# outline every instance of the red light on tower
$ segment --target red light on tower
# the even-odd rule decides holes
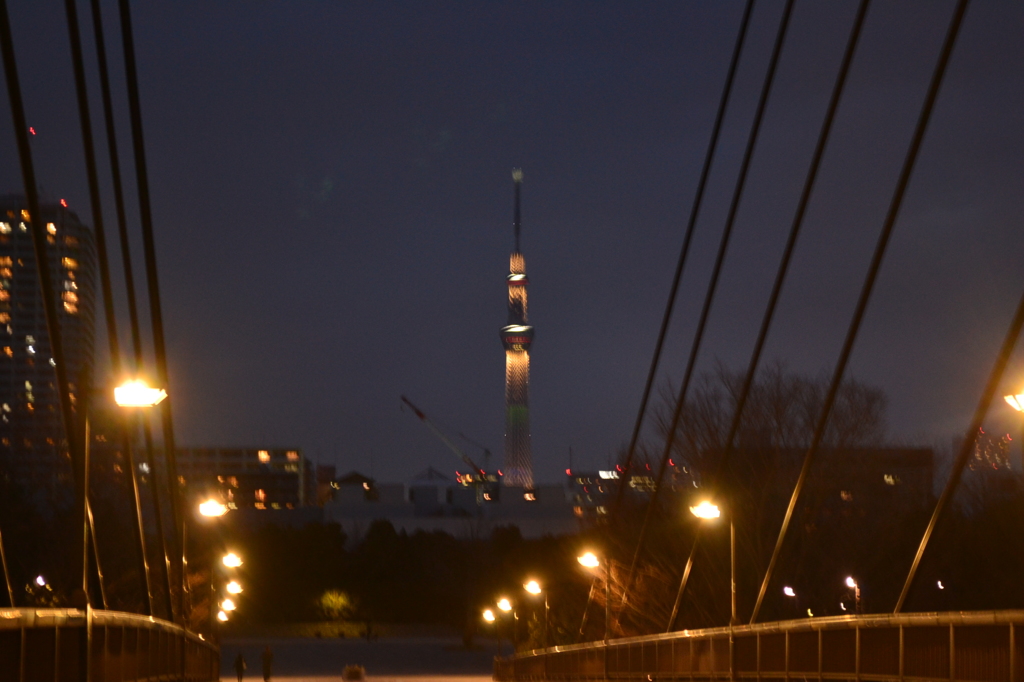
[[[29,131],[32,136],[36,135],[36,131],[35,131],[34,127],[29,127]]]
[[[67,203],[65,199],[61,199],[59,203],[63,206],[61,207],[67,208]]]

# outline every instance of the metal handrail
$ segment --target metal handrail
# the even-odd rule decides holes
[[[495,679],[499,680],[686,679],[737,679],[741,678],[883,680],[971,680],[975,682],[1024,682],[1024,666],[1016,647],[1016,627],[1024,624],[1024,610],[825,617],[693,630],[550,647],[495,659]]]

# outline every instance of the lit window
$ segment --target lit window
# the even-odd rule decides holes
[[[9,223],[5,222],[0,222],[0,233],[5,234],[9,234],[11,231],[11,227]]]
[[[0,257],[0,266],[9,266],[13,265],[12,258],[8,256],[6,257]]]
[[[265,450],[259,450],[258,453],[258,458],[260,462],[270,462],[270,455],[269,451]]]
[[[27,232],[27,227],[25,223],[20,221],[19,225],[19,229],[23,232]]]
[[[52,235],[56,234],[57,230],[57,229],[54,223],[51,222],[47,224],[47,229],[48,233]]]
[[[3,350],[4,354],[8,356],[9,357],[13,357],[13,351],[11,347],[9,346],[5,346]]]
[[[0,301],[6,301],[10,299],[10,293],[6,290],[0,289]]]
[[[78,241],[75,237],[69,236],[65,236],[64,239],[65,244],[73,247],[78,245]]]
[[[77,314],[78,310],[77,305],[69,302],[64,302],[64,310],[70,314]]]
[[[30,215],[28,211],[29,210],[23,209],[21,211],[21,217],[25,220],[30,220]]]
[[[0,277],[12,278],[12,271],[10,267],[2,267],[0,270]]]
[[[34,344],[35,342],[34,336],[30,335],[26,335],[25,340],[26,344]]]
[[[10,322],[11,318],[9,313],[0,313],[0,323],[6,323]]]
[[[854,498],[852,492],[844,489],[841,493],[841,499],[844,501],[850,501]]]
[[[257,509],[266,509],[266,505],[262,502],[258,502],[253,506]]]
[[[264,489],[257,489],[255,492],[255,499],[261,503],[266,501],[266,493]]]
[[[76,269],[78,267],[78,263],[75,259],[68,257],[64,257],[62,260],[62,265],[70,270]]]
[[[71,291],[67,291],[62,294],[62,299],[67,302],[78,303],[78,298],[77,293]]]
[[[298,453],[295,451],[288,451],[286,454],[288,460],[293,461],[297,461],[299,458]]]
[[[77,290],[77,285],[74,281],[66,280],[64,282],[64,288],[66,291]]]

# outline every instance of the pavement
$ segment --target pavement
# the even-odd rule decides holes
[[[364,666],[367,682],[488,682],[491,678],[497,645],[485,641],[477,648],[470,650],[464,649],[460,638],[428,637],[423,638],[391,638],[368,641],[361,639],[262,638],[226,639],[221,643],[221,678],[223,682],[237,682],[234,666],[236,655],[241,652],[248,666],[242,682],[262,682],[261,658],[264,648],[269,645],[274,655],[272,682],[336,682],[341,680],[342,673],[347,664]]]

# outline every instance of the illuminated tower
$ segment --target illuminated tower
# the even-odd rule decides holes
[[[532,458],[528,405],[530,358],[530,351],[534,330],[528,323],[527,304],[527,293],[528,281],[525,270],[525,261],[520,249],[520,193],[522,174],[521,169],[513,169],[515,193],[514,232],[514,249],[510,257],[510,271],[507,277],[508,289],[508,313],[507,324],[499,331],[506,354],[506,372],[505,393],[506,405],[505,462],[504,483],[509,486],[521,486],[528,489],[533,489]]]

